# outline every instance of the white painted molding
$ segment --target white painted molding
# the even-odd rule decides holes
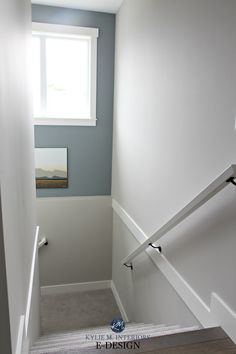
[[[79,283],[65,284],[49,286],[42,286],[41,289],[41,295],[42,295],[63,294],[83,291],[87,291],[96,290],[107,289],[111,288],[111,280],[107,280],[103,281],[99,281],[89,282]]]
[[[199,321],[205,328],[217,326],[217,322],[215,322],[211,315],[211,310],[195,291],[172,265],[163,254],[157,253],[159,252],[154,249],[147,248],[146,252],[151,258],[154,263],[159,269],[169,282],[191,311]]]
[[[121,300],[117,290],[113,281],[109,280],[108,280],[103,281],[88,282],[80,283],[64,284],[60,285],[46,286],[41,287],[41,295],[50,295],[61,294],[77,292],[88,291],[106,289],[111,289],[123,319],[126,321],[124,322],[129,322],[129,320]]]
[[[112,199],[112,207],[113,209],[125,224],[131,232],[140,243],[144,242],[148,237],[144,232],[137,224],[132,218],[121,206],[115,199]]]
[[[129,319],[124,307],[120,298],[119,294],[113,281],[111,281],[111,289],[113,293],[115,299],[118,307],[120,311],[122,318],[126,323],[129,322]]]
[[[98,38],[99,34],[99,29],[97,28],[84,27],[76,26],[53,24],[45,23],[33,22],[32,25],[32,31],[38,33],[50,33],[54,34],[73,35],[86,36]]]
[[[47,125],[52,126],[54,125],[59,126],[96,126],[97,120],[98,119],[87,118],[89,119],[75,118],[74,119],[68,118],[47,118],[43,117],[41,118],[34,118],[34,125],[38,126],[43,125],[43,126]]]
[[[224,302],[217,294],[213,292],[211,298],[211,309],[212,313],[215,318],[216,322],[221,326],[228,335],[234,342],[236,345],[236,313],[232,311],[232,309],[226,304]]]
[[[152,248],[147,248],[145,252],[149,255],[152,260],[169,282],[191,311],[203,326],[206,328],[220,325],[232,339],[236,342],[236,314],[224,302],[219,296],[212,292],[212,298],[210,307],[204,302],[196,292],[166,258],[163,254],[161,254],[156,250]],[[140,244],[144,242],[148,237],[145,233],[129,215],[119,204],[116,200],[112,199],[112,205],[113,209],[127,227],[131,233]]]
[[[49,37],[57,37],[66,39],[86,40],[88,47],[88,60],[89,74],[87,78],[88,79],[89,93],[89,108],[88,117],[83,116],[71,117],[63,117],[57,116],[49,117],[46,99],[42,93],[41,95],[40,112],[38,117],[34,116],[34,124],[37,125],[83,126],[96,126],[97,119],[96,112],[97,81],[97,39],[99,35],[99,28],[94,28],[84,27],[53,24],[32,22],[32,30],[33,36],[36,36],[40,42],[40,54],[44,59],[46,56],[46,51],[45,40]],[[46,65],[45,60],[41,60],[41,69],[40,74],[42,84],[46,79]],[[42,92],[43,85],[40,84]]]
[[[23,314],[20,318],[19,326],[18,331],[17,343],[16,348],[15,354],[22,354],[23,343],[24,333],[25,316]]]
[[[99,196],[74,196],[56,197],[37,197],[37,202],[41,202],[53,200],[61,202],[60,201],[81,201],[99,200],[107,200],[105,199],[111,200],[111,195],[103,195]]]
[[[35,271],[36,257],[38,250],[38,246],[39,230],[39,226],[37,226],[36,229],[34,244],[32,260],[31,267],[29,283],[28,293],[26,310],[25,319],[25,333],[27,337],[31,309],[32,299],[33,288],[34,278]]]

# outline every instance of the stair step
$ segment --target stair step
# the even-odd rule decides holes
[[[63,345],[69,342],[70,344],[74,344],[85,341],[86,342],[85,336],[86,334],[99,336],[103,335],[105,336],[113,334],[114,335],[108,328],[106,331],[98,332],[94,332],[94,333],[89,331],[81,332],[77,332],[77,335],[66,337],[60,338],[54,339],[56,338],[44,340],[43,338],[42,338],[37,341],[35,345],[38,348],[44,348],[49,345],[54,346]],[[138,330],[135,328],[131,330],[131,329],[122,333],[123,335],[130,336],[146,335],[147,336],[158,336],[158,334],[164,332],[177,330],[179,326],[163,327],[156,326],[152,326],[147,328],[145,327],[142,328],[142,331]]]
[[[44,335],[37,340],[39,341],[44,340],[59,339],[64,337],[72,336],[70,337],[76,336],[81,333],[91,333],[98,334],[98,333],[110,331],[110,327],[108,326],[103,326],[99,327],[85,328],[78,330],[69,331],[58,333],[48,334]],[[126,326],[126,331],[132,329],[139,328],[139,329],[152,327],[154,326],[157,328],[164,328],[167,327],[163,324],[158,325],[152,324],[148,324],[140,323],[142,324],[136,323],[127,323]]]
[[[90,335],[105,336],[104,343],[106,340],[106,335],[113,335],[112,341],[116,341],[116,334],[111,332],[110,328],[106,326],[103,327],[91,328],[81,330],[58,334],[43,336],[37,340],[31,350],[31,354],[44,354],[48,353],[52,354],[70,350],[70,348],[88,348],[94,348],[94,342],[98,341],[101,342],[103,341],[98,338],[90,341],[86,339],[85,335]],[[148,324],[128,323],[125,331],[120,335],[133,336],[144,336],[155,337],[197,330],[200,328],[195,326],[194,327],[182,328],[178,326],[171,326]],[[133,340],[129,338],[128,340]]]

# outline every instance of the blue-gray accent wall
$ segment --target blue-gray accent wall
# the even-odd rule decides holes
[[[97,84],[97,127],[87,127],[79,126],[75,127],[57,126],[35,126],[35,147],[68,147],[69,189],[43,189],[37,190],[37,197],[87,196],[102,195],[111,195],[111,174],[112,152],[113,106],[114,70],[115,21],[115,15],[110,14],[47,6],[37,5],[32,5],[32,21],[37,22],[92,27],[99,28],[98,49]]]

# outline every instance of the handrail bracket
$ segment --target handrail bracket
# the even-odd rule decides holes
[[[235,177],[231,176],[233,177],[228,178],[226,181],[226,182],[231,183],[236,186]]]
[[[158,249],[159,253],[162,253],[162,247],[160,246],[155,246],[151,243],[149,243],[149,247],[150,246],[155,249]]]
[[[133,270],[133,266],[132,263],[124,263],[124,267],[125,265],[126,267],[131,269],[132,270]]]

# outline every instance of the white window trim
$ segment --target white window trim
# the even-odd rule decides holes
[[[55,125],[66,126],[64,125],[73,126],[96,126],[97,119],[96,112],[97,83],[97,39],[99,35],[99,31],[98,28],[94,28],[74,26],[63,25],[32,22],[32,30],[33,34],[40,34],[40,33],[52,35],[59,35],[57,34],[68,36],[68,35],[72,36],[89,37],[91,40],[91,78],[90,82],[91,84],[91,88],[90,92],[91,96],[90,102],[91,106],[90,107],[91,117],[86,119],[82,118],[61,118],[34,117],[34,125]]]

